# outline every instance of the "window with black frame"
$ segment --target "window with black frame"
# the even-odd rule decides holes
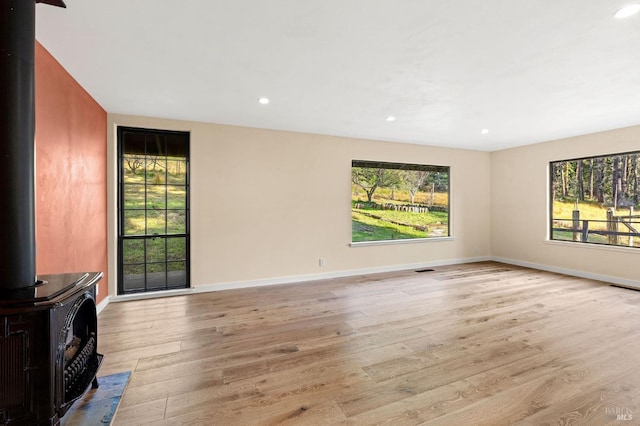
[[[450,168],[446,166],[353,160],[351,174],[352,243],[376,242],[385,241],[431,239],[450,236]]]
[[[638,172],[640,151],[633,152],[589,157],[550,162],[550,239],[560,241],[640,248],[640,212],[638,208],[640,200],[640,194]]]
[[[118,127],[119,174],[118,275],[118,294],[189,288],[189,133]]]

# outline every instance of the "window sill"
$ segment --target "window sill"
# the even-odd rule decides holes
[[[363,247],[367,246],[390,245],[406,244],[423,243],[437,242],[448,241],[454,241],[454,237],[448,236],[450,237],[419,238],[409,239],[390,240],[374,241],[352,242],[350,244],[351,247]]]
[[[544,244],[552,245],[568,247],[575,247],[591,249],[630,253],[635,252],[640,254],[640,248],[636,247],[618,246],[599,244],[556,240],[551,240],[547,239]]]

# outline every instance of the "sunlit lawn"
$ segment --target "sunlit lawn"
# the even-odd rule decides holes
[[[436,212],[432,213],[423,213],[401,212],[385,210],[368,210],[367,213],[373,214],[379,218],[372,217],[357,209],[352,209],[352,242],[391,240],[448,236],[447,217],[447,213]],[[427,231],[417,229],[413,226],[427,226]],[[407,224],[408,225],[400,225],[395,223],[391,223],[390,220]]]
[[[432,211],[419,213],[408,211],[386,210],[371,208],[369,204],[365,202],[367,198],[365,192],[352,185],[352,203],[358,202],[363,203],[362,208],[352,208],[352,242],[424,238],[448,236],[448,212]],[[423,192],[417,193],[412,204],[408,191],[400,189],[393,191],[389,188],[380,188],[374,193],[373,202],[377,204],[418,205],[428,207],[431,203],[432,194]],[[448,193],[433,193],[433,207],[448,208]],[[427,231],[416,228],[418,227],[426,227]]]
[[[127,173],[125,177],[125,195],[124,199],[125,217],[124,229],[125,235],[134,236],[174,234],[186,234],[186,189],[184,172],[181,175],[147,172],[147,183],[145,192],[145,181],[144,170],[139,170],[137,174]],[[147,272],[163,272],[165,268],[165,261],[170,262],[166,265],[169,271],[180,271],[185,269],[186,249],[186,237],[157,237],[150,239],[126,239],[123,246],[124,251],[125,275],[141,274],[145,273],[143,263],[147,263]],[[169,185],[163,184],[166,178]]]
[[[576,207],[574,202],[553,201],[553,228],[566,228],[568,231],[553,231],[552,239],[558,240],[573,241],[574,233],[569,230],[573,227],[572,214]],[[588,226],[590,230],[599,231],[607,231],[607,207],[591,202],[581,202],[577,204],[580,215],[580,221],[589,220]],[[590,233],[588,237],[588,242],[599,244],[607,244],[609,241],[608,236]],[[628,246],[629,237],[623,236],[619,237],[618,245]],[[629,208],[619,208],[616,213],[619,216],[624,216],[629,214]],[[634,238],[634,247],[640,246],[640,238]],[[618,229],[622,232],[626,232],[629,230],[623,227]],[[578,225],[582,228],[582,222]],[[576,238],[581,239],[580,234]]]

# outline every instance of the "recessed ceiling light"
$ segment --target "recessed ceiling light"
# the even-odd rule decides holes
[[[264,97],[260,97],[258,100],[259,103],[263,105],[269,104],[270,100],[268,98]]]
[[[394,116],[388,116],[386,119],[386,121],[391,122],[395,121],[396,119],[396,117]]]
[[[640,3],[635,3],[637,4],[631,4],[624,7],[615,12],[614,17],[618,19],[623,19],[631,16],[636,14],[636,13],[640,12]]]
[[[489,129],[485,129],[487,128],[483,129],[479,132],[484,135],[485,135],[489,133]]]

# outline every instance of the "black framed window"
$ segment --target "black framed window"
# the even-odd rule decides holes
[[[122,127],[118,127],[118,157],[119,165],[118,188],[119,193],[118,254],[118,294],[186,288],[190,287],[189,224],[189,133]]]
[[[638,169],[638,159],[640,151],[556,161],[550,162],[550,240],[640,248],[640,212],[638,208],[640,200]]]

